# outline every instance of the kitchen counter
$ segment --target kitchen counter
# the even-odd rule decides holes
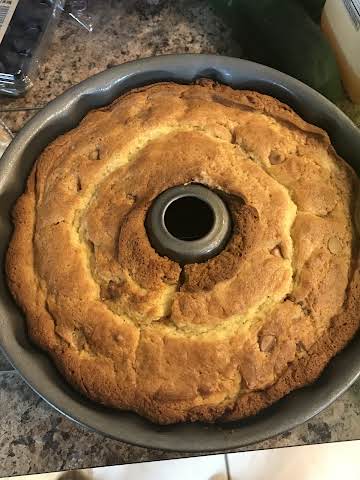
[[[160,1],[154,0],[133,0],[113,1],[113,6],[109,7],[109,0],[92,1],[94,10],[95,32],[89,33],[68,17],[63,17],[40,69],[39,80],[24,98],[16,99],[0,99],[0,117],[14,133],[40,108],[72,85],[113,65],[141,57],[167,53],[215,53],[236,56],[242,55],[240,47],[231,41],[228,30],[207,7],[205,1],[199,0]],[[77,425],[58,413],[29,388],[0,353],[0,477],[5,476],[155,460],[186,456],[186,454],[140,448],[106,438]],[[356,439],[360,439],[360,382],[358,381],[330,407],[309,422],[275,438],[243,449],[259,449]],[[359,113],[348,103],[342,107],[360,126]]]

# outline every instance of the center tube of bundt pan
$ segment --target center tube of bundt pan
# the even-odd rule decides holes
[[[229,212],[225,203],[220,196],[210,189],[200,184],[189,184],[170,188],[155,198],[149,209],[146,219],[146,229],[151,245],[161,256],[165,256],[183,265],[187,264],[204,262],[220,253],[227,243],[231,233],[231,221]]]

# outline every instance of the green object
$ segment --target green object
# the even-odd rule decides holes
[[[232,29],[234,37],[238,39],[243,48],[247,58],[272,67],[284,72],[304,82],[333,101],[339,101],[344,97],[339,73],[334,54],[322,33],[319,26],[313,21],[301,4],[294,0],[210,0],[210,4],[214,7],[216,12],[223,17]]]
[[[321,14],[324,6],[326,2],[326,0],[297,0],[298,3],[302,4],[302,5],[306,11],[315,22],[319,23],[321,18]]]

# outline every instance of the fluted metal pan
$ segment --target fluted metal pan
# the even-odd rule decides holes
[[[360,173],[360,132],[342,112],[321,95],[295,79],[272,69],[244,60],[212,55],[170,55],[145,59],[125,64],[103,72],[73,87],[43,108],[18,134],[0,161],[0,257],[2,264],[12,230],[10,212],[17,197],[23,192],[26,179],[35,160],[46,145],[59,135],[75,127],[89,110],[106,105],[129,89],[160,81],[191,82],[200,77],[207,77],[240,89],[253,89],[276,97],[288,104],[304,119],[325,129],[329,134],[338,153]],[[360,334],[332,360],[319,379],[312,385],[294,392],[253,418],[228,425],[182,424],[163,427],[157,426],[134,414],[112,410],[97,405],[78,394],[64,381],[49,358],[28,341],[24,316],[15,304],[6,286],[3,267],[0,274],[0,343],[11,362],[28,384],[53,407],[71,419],[106,435],[127,442],[148,447],[179,451],[206,452],[233,449],[274,436],[308,420],[329,405],[355,381],[360,372]]]

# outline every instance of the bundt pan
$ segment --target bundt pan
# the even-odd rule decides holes
[[[339,154],[360,174],[360,133],[347,117],[325,98],[300,82],[277,71],[248,61],[218,56],[204,55],[171,55],[136,61],[110,69],[87,80],[72,88],[49,104],[30,121],[17,136],[0,161],[0,252],[2,264],[12,230],[10,212],[17,197],[23,192],[26,179],[35,160],[46,145],[58,136],[76,126],[89,110],[106,105],[125,92],[133,88],[161,81],[188,83],[202,77],[213,79],[238,89],[252,89],[275,97],[288,104],[304,119],[326,130]],[[134,414],[101,407],[83,397],[66,384],[49,358],[29,342],[26,331],[25,319],[15,304],[7,288],[3,267],[0,276],[0,344],[14,366],[29,385],[52,406],[71,419],[113,438],[138,445],[169,450],[200,452],[233,449],[274,436],[308,420],[325,408],[347,389],[360,374],[360,339],[359,335],[339,354],[332,360],[319,379],[311,386],[295,391],[258,415],[245,421],[228,424],[209,425],[198,423],[159,427]]]

